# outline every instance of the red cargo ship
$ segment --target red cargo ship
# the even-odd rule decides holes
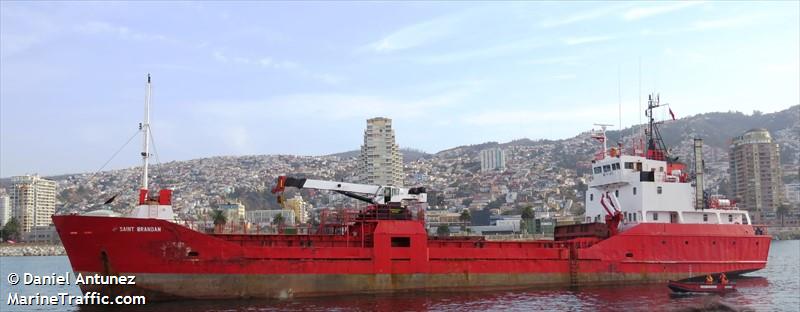
[[[771,238],[751,224],[747,213],[732,206],[705,209],[701,189],[696,204],[692,199],[692,188],[682,166],[670,160],[657,133],[656,125],[651,116],[646,149],[639,155],[623,155],[616,149],[606,150],[604,131],[598,136],[605,147],[593,162],[593,180],[586,196],[586,223],[556,228],[555,240],[527,241],[490,241],[482,237],[430,237],[426,231],[422,214],[413,215],[409,209],[385,204],[371,205],[332,234],[287,235],[281,234],[209,234],[193,230],[173,221],[169,191],[161,191],[157,200],[148,199],[147,182],[144,174],[139,206],[130,217],[107,217],[70,215],[54,216],[53,220],[75,273],[136,276],[135,285],[80,285],[83,292],[96,291],[106,295],[145,294],[149,300],[248,298],[283,298],[351,293],[370,293],[412,290],[452,290],[549,286],[575,286],[665,281],[725,272],[729,277],[765,268]],[[147,113],[143,127],[146,139],[149,127]],[[145,143],[143,155],[145,169],[149,154]],[[702,185],[702,169],[696,172],[698,185]],[[658,106],[657,100],[651,99],[648,111]]]

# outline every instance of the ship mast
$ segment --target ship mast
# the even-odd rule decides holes
[[[143,150],[141,153],[143,165],[142,180],[141,178],[142,183],[140,193],[140,204],[143,204],[147,196],[148,184],[148,169],[149,147],[149,112],[151,97],[151,79],[148,73],[147,78],[144,117],[143,123],[140,124],[140,130],[142,130],[143,138]]]
[[[593,125],[601,127],[601,130],[592,134],[592,138],[596,139],[601,142],[602,142],[603,145],[602,150],[602,159],[606,158],[608,154],[607,140],[606,133],[606,128],[614,125],[608,124],[602,124],[598,123]]]
[[[646,116],[649,118],[648,123],[648,128],[646,131],[646,139],[647,143],[646,150],[646,158],[656,160],[670,161],[668,152],[658,129],[657,124],[660,122],[656,122],[653,115],[653,109],[662,106],[660,103],[660,96],[651,94],[648,97],[648,106],[645,112]]]

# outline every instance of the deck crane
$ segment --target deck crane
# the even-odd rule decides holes
[[[410,201],[424,204],[427,200],[425,187],[404,188],[391,186],[372,185],[320,180],[283,176],[279,176],[276,185],[272,190],[273,194],[278,193],[282,193],[286,187],[295,187],[299,189],[308,189],[329,190],[375,205],[402,205]]]

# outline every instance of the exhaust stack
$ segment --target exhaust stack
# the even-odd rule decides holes
[[[703,140],[699,138],[694,138],[694,161],[695,169],[694,167],[695,177],[695,209],[706,209],[704,194],[704,175],[703,171],[704,163],[703,159],[702,150]]]

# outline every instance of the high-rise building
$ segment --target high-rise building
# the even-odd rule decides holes
[[[506,151],[501,148],[491,148],[489,149],[481,150],[479,156],[480,156],[481,170],[483,172],[493,171],[496,170],[501,171],[505,169],[506,163]]]
[[[12,216],[12,208],[9,196],[4,194],[0,194],[0,228],[4,226],[8,222]]]
[[[730,150],[730,156],[731,196],[738,202],[739,206],[752,212],[756,222],[759,222],[764,214],[773,214],[776,208],[781,204],[783,197],[783,192],[779,147],[772,139],[770,133],[765,129],[752,129],[740,136],[734,138]]]
[[[51,216],[55,213],[56,193],[56,182],[41,178],[36,175],[27,175],[25,176],[17,176],[12,178],[13,183],[10,194],[10,199],[14,217],[20,222],[21,231],[24,236],[35,228],[46,228],[52,224]]]
[[[402,158],[398,146],[395,142],[395,135],[391,125],[391,119],[381,117],[377,117],[367,120],[367,127],[364,133],[364,143],[361,148],[361,152],[358,167],[358,173],[362,183],[378,185],[403,186],[403,175]]]

